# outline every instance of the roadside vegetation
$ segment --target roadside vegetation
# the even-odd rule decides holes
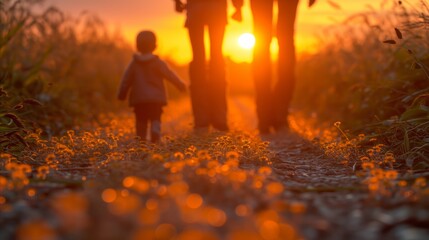
[[[325,119],[333,123],[339,121],[343,123],[342,129],[349,131],[341,136],[350,138],[364,133],[367,141],[375,138],[394,153],[401,167],[412,169],[427,169],[429,165],[429,89],[429,52],[428,44],[429,36],[427,32],[429,12],[427,2],[423,1],[417,6],[407,5],[399,1],[388,1],[384,9],[370,9],[366,12],[352,16],[341,24],[327,29],[328,33],[320,38],[322,46],[317,54],[303,57],[299,63],[298,70],[299,83],[295,98],[296,109],[315,115],[321,120]]]
[[[76,19],[55,8],[36,11],[39,1],[26,0],[16,1],[7,0],[0,3],[0,223],[0,238],[32,239],[81,238],[120,239],[302,239],[295,225],[309,209],[306,203],[285,198],[286,189],[275,173],[273,164],[280,159],[269,142],[247,129],[234,130],[229,133],[214,132],[195,134],[191,132],[183,101],[173,101],[165,117],[168,123],[174,122],[175,132],[170,131],[157,146],[135,139],[131,114],[123,114],[125,103],[118,103],[115,98],[118,81],[133,51],[120,36],[108,33],[100,19],[90,15],[83,15]],[[427,31],[429,10],[425,0],[418,6],[409,6],[392,0],[392,5],[353,16],[321,38],[321,50],[316,54],[301,57],[298,66],[298,82],[291,121],[292,130],[322,149],[323,155],[331,161],[351,170],[362,182],[354,191],[365,191],[371,200],[382,202],[390,206],[397,204],[425,204],[429,196],[427,183],[429,163],[429,36]],[[178,72],[184,72],[183,68],[175,66]],[[173,92],[172,97],[181,97]]]

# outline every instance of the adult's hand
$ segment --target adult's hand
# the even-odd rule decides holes
[[[185,4],[180,1],[182,0],[174,0],[175,2],[175,11],[181,13],[185,10],[186,6]]]
[[[315,4],[316,0],[309,0],[309,7],[313,6]]]
[[[240,22],[242,21],[242,14],[241,7],[240,9],[236,9],[232,16],[231,17],[232,19],[237,21]]]

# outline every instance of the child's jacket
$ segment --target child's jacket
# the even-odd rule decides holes
[[[129,98],[129,105],[134,106],[140,103],[160,103],[166,106],[167,102],[167,95],[163,80],[166,79],[180,89],[184,89],[185,85],[176,75],[173,71],[170,70],[166,63],[153,54],[135,54],[131,62],[127,68],[123,76],[118,93],[118,100],[125,100],[129,90],[130,91]]]

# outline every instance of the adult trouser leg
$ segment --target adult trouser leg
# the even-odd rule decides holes
[[[273,0],[251,0],[251,6],[253,17],[253,24],[256,41],[253,54],[253,76],[256,98],[256,109],[258,120],[258,128],[261,133],[268,133],[269,129],[272,124],[272,116],[273,112],[272,103],[272,93],[271,89],[272,81],[272,69],[270,55],[270,45],[272,37]]]
[[[193,54],[193,59],[189,67],[190,89],[191,103],[193,112],[194,120],[194,128],[207,128],[209,125],[209,116],[207,110],[208,110],[207,93],[206,91],[207,87],[207,79],[205,50],[204,43],[204,25],[196,25],[188,26],[188,30]]]
[[[224,131],[228,131],[227,118],[227,86],[225,70],[225,65],[223,57],[222,48],[225,29],[225,24],[213,23],[208,25],[209,34],[210,42],[210,59],[208,79],[208,85],[207,85],[209,105],[210,115],[210,120],[213,127],[219,130]]]
[[[298,0],[278,0],[278,6],[279,12],[277,24],[277,34],[279,46],[279,55],[278,80],[274,88],[275,122],[275,128],[280,129],[288,126],[287,119],[295,85],[295,55],[294,34],[296,14],[298,4]]]

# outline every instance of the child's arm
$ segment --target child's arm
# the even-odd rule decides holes
[[[187,89],[187,85],[170,69],[165,62],[160,61],[161,63],[161,68],[160,66],[161,73],[166,80],[167,80],[177,87],[180,91],[185,92]]]
[[[132,63],[130,63],[124,73],[122,77],[122,78],[118,92],[117,96],[118,100],[125,100],[128,92],[131,86],[132,80],[131,67],[132,69]]]

